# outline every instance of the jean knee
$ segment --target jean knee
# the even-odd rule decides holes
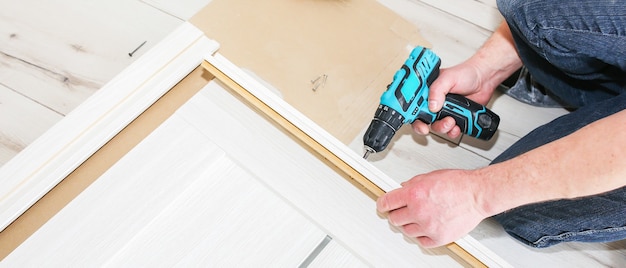
[[[551,1],[521,0],[497,0],[497,6],[501,14],[509,25],[520,34],[525,35],[531,31],[542,21],[549,19],[549,15],[547,15],[546,10],[549,9],[551,4],[546,3]]]
[[[505,20],[509,21],[509,18],[513,18],[520,9],[522,5],[523,0],[498,0],[496,1],[498,9],[502,15],[505,19]]]

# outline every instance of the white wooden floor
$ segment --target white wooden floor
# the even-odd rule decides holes
[[[19,1],[0,0],[0,91],[0,166],[8,161],[89,96],[193,14],[211,0],[166,1],[162,0],[123,0],[93,1],[63,0],[46,2],[29,0]],[[486,164],[505,148],[535,127],[566,112],[559,109],[540,109],[521,104],[505,96],[500,96],[492,104],[492,108],[502,119],[499,133],[494,142],[481,143],[467,138],[459,147],[451,146],[437,137],[416,137],[406,132],[394,142],[393,152],[373,159],[375,164],[399,180],[437,168],[452,167],[472,168]],[[482,43],[501,20],[493,0],[378,0],[383,4],[419,27],[423,36],[433,45],[433,50],[442,58],[444,67],[458,63],[472,54]],[[516,266],[534,267],[543,266],[617,267],[626,265],[626,242],[603,244],[569,244],[544,250],[532,250],[513,241],[496,226],[487,222],[473,232],[474,236]],[[453,163],[437,158],[435,147],[458,150],[458,162]],[[357,139],[350,145],[356,150],[361,150]],[[128,54],[145,42],[132,57]]]

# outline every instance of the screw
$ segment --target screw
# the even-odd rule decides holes
[[[319,76],[313,80],[311,80],[311,83],[314,84],[323,76]]]
[[[313,80],[311,80],[311,82],[313,85],[312,90],[315,91],[321,86],[322,87],[324,87],[325,84],[327,79],[328,75],[324,74],[320,76]]]
[[[134,53],[138,51],[144,44],[146,44],[147,41],[145,41],[139,45],[136,49],[129,53],[127,54],[131,57],[132,57]]]

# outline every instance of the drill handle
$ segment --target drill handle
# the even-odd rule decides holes
[[[492,138],[498,127],[500,121],[499,116],[484,106],[473,101],[461,95],[455,94],[448,94],[442,109],[437,115],[436,120],[449,116],[453,117],[459,127],[464,134],[483,140],[488,140]]]

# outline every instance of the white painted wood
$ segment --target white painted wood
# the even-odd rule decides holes
[[[0,182],[4,187],[0,188],[0,230],[4,228],[53,187],[92,154],[198,65],[204,55],[214,52],[218,46],[215,42],[202,38],[202,33],[190,24],[185,24],[169,36],[158,46],[128,68],[50,130],[0,169]]]
[[[317,226],[350,251],[357,258],[372,266],[411,266],[417,264],[451,267],[460,265],[449,256],[430,250],[423,254],[418,246],[390,231],[385,219],[376,216],[374,202],[295,141],[213,82],[134,149],[2,262],[8,266],[29,266],[66,264],[78,266],[123,265],[153,266],[149,263],[167,266],[173,265],[228,266],[249,264],[255,266],[294,266],[290,258],[300,255],[299,263],[326,234],[310,236],[298,229],[304,226]],[[291,222],[287,211],[299,211]],[[251,223],[254,219],[261,219],[261,226]],[[304,244],[297,239],[311,237]],[[269,237],[280,238],[264,244]],[[235,136],[223,128],[242,134]],[[302,218],[315,224],[302,224]]]
[[[46,131],[55,123],[60,120],[62,116],[52,111],[1,85],[0,86],[0,166],[12,158],[29,144]],[[38,120],[30,120],[33,118],[38,118]]]
[[[248,76],[227,60],[217,53],[215,56],[209,57],[206,60],[211,63],[254,95],[284,117],[319,143],[330,150],[341,159],[365,176],[383,190],[388,191],[400,187],[399,183],[390,178],[361,157],[361,154],[355,153],[292,107],[287,104],[269,90],[264,89],[263,85]],[[475,244],[473,249],[480,249],[482,259],[479,260],[492,266],[508,266],[505,261],[494,254],[489,254],[490,251],[479,244]],[[198,111],[197,114],[207,114],[207,111]],[[474,244],[472,240],[468,240],[463,243]],[[257,157],[264,157],[260,155]]]
[[[173,16],[185,21],[191,18],[195,14],[202,8],[211,2],[211,0],[181,0],[177,1],[157,0],[140,0],[146,3]]]
[[[255,179],[253,175],[247,172],[226,156],[212,164],[214,171],[207,171],[183,192],[106,264],[106,266],[116,267],[128,265],[133,266],[205,266],[217,267],[238,266],[293,267],[302,261],[321,238],[327,235]],[[177,128],[171,128],[168,137],[175,135],[181,130]],[[154,244],[163,246],[149,250],[151,254],[146,254],[147,247]],[[193,155],[202,154],[196,148]],[[185,143],[193,144],[190,140]]]
[[[0,117],[0,140],[21,140],[24,144],[2,152],[0,159],[0,167],[61,118],[53,122],[48,121],[50,117],[48,109],[65,116],[130,64],[155,45],[183,22],[140,2],[123,0],[95,1],[68,0],[48,1],[25,0],[21,1],[0,0],[0,84],[30,99],[32,103],[11,110],[11,114],[20,116]],[[148,42],[130,58],[127,54],[144,41]],[[23,124],[19,132],[5,126]],[[36,109],[23,111],[26,106],[41,106]],[[33,114],[37,109],[41,113]],[[34,126],[26,130],[25,126]]]
[[[179,117],[174,116],[132,150],[42,228],[2,262],[9,267],[31,266],[134,267],[208,266],[217,267],[233,266],[292,267],[300,263],[326,234],[254,178],[252,174],[236,164],[222,150]]]
[[[442,60],[442,67],[448,67],[459,63],[471,56],[483,43],[491,34],[489,30],[470,23],[466,20],[452,16],[447,12],[434,8],[430,5],[426,4],[421,1],[409,0],[379,0],[377,1],[392,10],[408,21],[414,24],[420,29],[420,33],[426,40],[432,44],[433,51],[438,54]]]
[[[187,122],[215,143],[228,155],[236,157],[238,163],[246,165],[246,169],[295,208],[314,222],[337,242],[345,246],[359,258],[373,266],[404,266],[413,263],[422,263],[432,265],[459,265],[451,258],[436,251],[420,249],[415,243],[408,243],[402,236],[390,231],[387,221],[375,214],[375,202],[356,188],[296,141],[286,136],[284,132],[232,96],[215,85],[210,84],[187,104],[181,108],[180,112]],[[419,251],[430,252],[424,255]],[[231,133],[238,133],[235,138]]]
[[[262,90],[264,86],[240,71],[239,72],[237,67],[218,54],[214,56],[206,59],[210,62],[247,89],[258,98],[268,105],[310,136],[325,147],[329,149],[350,165],[364,174],[373,182],[384,190],[389,191],[394,189],[400,187],[399,182],[407,179],[394,180],[382,173],[362,158],[360,153],[351,152],[336,139],[320,128],[292,107],[283,102],[280,98],[266,90]],[[474,240],[462,238],[464,244],[474,244],[473,249],[479,253],[483,262],[496,266],[507,266],[507,263],[494,254],[489,254],[489,250],[474,242]],[[207,114],[207,111],[198,111],[197,114]],[[394,174],[397,168],[392,168],[393,172],[386,174]],[[421,159],[432,159],[432,157],[426,157],[422,156]],[[442,147],[448,144],[441,143]],[[425,165],[416,165],[422,167]],[[427,148],[431,150],[434,148]]]
[[[493,111],[499,115],[501,119],[500,128],[511,134],[521,138],[527,134],[538,126],[543,125],[559,117],[568,113],[568,111],[562,108],[545,108],[535,107],[520,102],[506,95],[498,93],[491,105]]]
[[[469,1],[447,0],[422,0],[420,1],[446,12],[454,16],[465,20],[480,27],[491,31],[495,30],[502,20],[502,16],[496,7],[488,5],[480,1]]]
[[[48,1],[25,0],[21,1],[0,0],[0,53],[4,62],[0,66],[0,80],[6,86],[25,95],[62,114],[66,114],[92,94],[141,55],[156,44],[183,22],[137,1],[112,0],[108,1],[88,1],[70,0]],[[133,58],[127,55],[144,41],[148,42]]]
[[[350,252],[343,247],[335,241],[331,241],[324,249],[314,260],[308,267],[313,268],[320,267],[318,268],[339,267],[347,268],[352,267],[368,267],[367,265],[357,258]]]

